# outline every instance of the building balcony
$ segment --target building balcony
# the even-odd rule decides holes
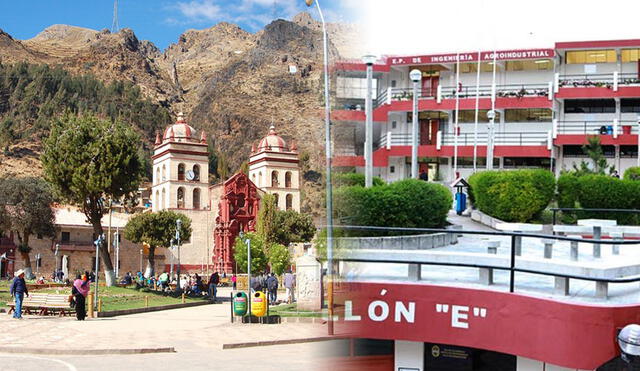
[[[556,97],[561,99],[584,98],[603,98],[626,97],[640,97],[640,76],[636,73],[620,73],[614,72],[607,74],[581,74],[561,75],[557,74],[555,75],[557,90]]]
[[[546,84],[526,84],[496,85],[495,93],[497,98],[513,98],[536,97],[549,97],[552,85],[548,83]],[[445,99],[455,99],[457,90],[459,99],[476,98],[476,86],[462,86],[460,87],[439,85],[436,89],[418,89],[419,96],[418,99],[430,99],[434,100],[438,103]],[[413,88],[387,88],[377,97],[374,103],[374,107],[392,103],[398,101],[411,101],[413,98]],[[492,85],[480,85],[477,92],[477,97],[486,98],[492,96]]]
[[[419,138],[419,145],[432,145],[439,149],[443,146],[472,146],[475,144],[479,146],[486,146],[488,143],[488,132],[478,132],[477,136],[473,133],[462,133],[458,135],[451,133],[444,133],[439,131],[436,136],[435,140],[429,140],[425,138]],[[494,135],[494,146],[548,146],[550,132],[496,132]],[[395,146],[412,146],[412,135],[403,133],[393,133],[389,132],[381,136],[378,148],[389,148]]]
[[[573,135],[577,134],[586,135],[610,135],[616,137],[621,135],[638,134],[638,126],[636,121],[624,120],[619,122],[603,120],[604,121],[561,121],[557,123],[557,134],[562,135]]]

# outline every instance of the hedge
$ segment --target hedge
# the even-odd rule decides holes
[[[474,174],[468,180],[471,187],[472,199],[476,208],[489,215],[508,222],[528,222],[540,214],[549,204],[555,193],[555,179],[552,173],[546,170],[517,170],[513,171],[485,171]]]
[[[623,179],[628,180],[634,180],[636,181],[640,180],[640,167],[630,167],[624,171]]]
[[[343,187],[356,186],[358,185],[364,188],[365,184],[365,175],[358,173],[339,173],[334,176],[333,183],[336,188]],[[381,178],[377,177],[373,177],[372,182],[373,186],[378,186],[386,184]]]
[[[591,208],[614,209],[640,209],[640,182],[626,179],[621,180],[614,177],[602,175],[591,175],[577,176],[570,173],[561,175],[558,181],[558,206],[565,208]],[[638,224],[639,219],[637,215],[626,213],[580,212],[574,215],[578,218],[615,218],[619,224]]]
[[[449,189],[441,185],[414,179],[408,179],[389,184],[368,188],[357,186],[339,188],[335,194],[335,216],[339,223],[343,224],[388,227],[428,228],[443,227],[452,204],[452,196]],[[391,231],[353,230],[345,230],[349,236],[369,236],[403,234]]]

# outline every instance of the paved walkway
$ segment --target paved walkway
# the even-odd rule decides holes
[[[284,323],[276,325],[248,324],[230,324],[230,312],[229,303],[187,308],[107,318],[88,319],[83,322],[71,318],[28,316],[23,320],[13,320],[10,315],[0,314],[0,343],[4,347],[58,349],[117,349],[140,348],[167,348],[174,347],[177,352],[188,351],[210,352],[214,350],[221,350],[224,343],[233,343],[299,339],[326,335],[326,326],[321,324],[293,323]]]
[[[640,302],[640,291],[637,283],[627,283],[609,284],[609,295],[607,299],[595,297],[595,282],[571,279],[569,296],[557,295],[554,291],[554,278],[550,276],[515,272],[516,292],[520,292],[553,299],[576,301],[586,303],[611,305],[636,303]],[[479,283],[478,268],[432,266],[426,265],[422,267],[422,281],[431,283],[503,291],[509,291],[509,272],[504,270],[494,270],[495,285],[487,286]],[[510,236],[463,235],[457,244],[433,249],[433,251],[441,251],[487,253],[486,239],[500,241],[501,245],[497,250],[497,255],[510,256]],[[620,255],[613,255],[611,245],[602,244],[602,258],[593,258],[593,245],[589,243],[579,243],[579,261],[584,262],[602,261],[607,262],[640,262],[640,243],[620,246]],[[406,280],[408,269],[407,264],[369,263],[354,263],[346,266],[354,270],[364,279],[382,280]],[[544,245],[539,238],[523,237],[522,242],[522,256],[542,259],[544,254]],[[461,225],[463,230],[495,231],[493,229],[463,216],[450,212],[448,217],[449,223]],[[570,242],[558,241],[553,246],[553,262],[571,262],[570,253]]]

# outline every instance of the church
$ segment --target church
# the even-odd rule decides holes
[[[267,193],[275,195],[279,209],[300,211],[300,178],[299,157],[296,144],[289,145],[277,133],[274,126],[270,127],[266,136],[252,146],[249,161],[249,174],[237,173],[222,183],[209,186],[209,172],[207,138],[204,132],[199,133],[186,122],[181,112],[176,123],[166,128],[162,136],[158,133],[156,137],[153,158],[152,211],[171,210],[187,215],[192,221],[192,235],[190,239],[181,243],[179,263],[176,249],[168,249],[164,269],[169,270],[171,264],[179,264],[182,272],[203,272],[215,270],[229,274],[235,271],[233,256],[233,244],[239,233],[254,231],[261,195]]]

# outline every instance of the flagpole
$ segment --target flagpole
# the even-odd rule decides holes
[[[478,58],[477,64],[476,87],[475,109],[474,128],[474,141],[473,164],[473,172],[475,173],[477,170],[477,151],[478,129],[479,103],[479,91],[480,81],[481,59],[481,51],[478,51],[477,60]]]
[[[458,146],[459,114],[459,104],[460,82],[460,55],[461,54],[457,53],[456,62],[456,81],[455,110],[454,133],[454,160],[453,175],[453,179],[457,179]]]
[[[490,120],[487,144],[486,168],[489,170],[493,169],[494,138],[495,124],[495,112],[496,90],[496,57],[497,53],[494,47],[493,56],[493,66],[491,98],[492,105],[491,112],[489,119]]]

